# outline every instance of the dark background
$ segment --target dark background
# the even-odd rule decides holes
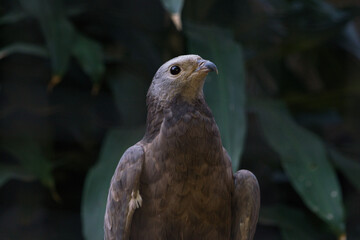
[[[360,113],[358,103],[360,99],[360,26],[358,1],[342,0],[239,0],[185,0],[182,11],[183,31],[178,31],[171,21],[170,15],[178,1],[142,0],[128,1],[120,0],[92,1],[72,0],[1,0],[0,6],[0,240],[23,239],[98,239],[102,234],[103,209],[110,178],[123,151],[142,137],[146,116],[145,96],[153,75],[162,63],[180,54],[201,53],[218,65],[221,84],[245,99],[231,98],[227,91],[218,97],[229,100],[215,109],[225,110],[230,106],[239,107],[234,111],[245,118],[245,123],[232,120],[224,127],[221,116],[215,114],[215,118],[226,131],[222,131],[222,138],[241,131],[244,138],[231,143],[241,150],[241,156],[233,158],[233,165],[251,170],[258,177],[261,188],[262,206],[259,223],[255,239],[340,239],[345,233],[350,240],[360,239]],[[211,38],[199,41],[207,50],[198,49],[191,34],[194,24]],[[216,76],[212,76],[205,94],[209,99],[219,96],[213,91]],[[320,212],[330,210],[335,212],[327,219],[313,209],[312,201],[319,203]],[[334,187],[335,192],[325,193],[320,190]],[[306,190],[307,180],[312,185]]]

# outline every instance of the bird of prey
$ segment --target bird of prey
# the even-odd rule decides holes
[[[119,162],[112,178],[108,196],[104,222],[105,240],[161,240],[194,239],[227,240],[231,239],[242,240],[248,240],[253,238],[258,218],[260,203],[260,194],[259,187],[256,177],[250,172],[246,170],[240,170],[233,175],[229,156],[222,145],[220,133],[211,111],[204,99],[203,86],[207,74],[212,71],[217,71],[215,64],[196,55],[183,55],[170,60],[161,66],[155,74],[147,94],[147,103],[148,109],[146,131],[143,139],[125,151]]]

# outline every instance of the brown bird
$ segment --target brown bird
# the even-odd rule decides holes
[[[260,193],[257,179],[251,172],[244,170],[239,171],[233,175],[229,156],[222,145],[220,133],[210,109],[204,100],[203,85],[207,74],[211,71],[217,71],[215,64],[196,55],[184,55],[172,59],[161,66],[155,75],[147,95],[147,102],[148,110],[146,131],[143,139],[127,150],[120,160],[111,181],[106,208],[104,227],[106,240],[121,239],[144,240],[151,239],[158,240],[167,239],[171,240],[182,239],[212,239],[227,240],[232,239],[247,240],[253,238],[257,222],[260,203]]]

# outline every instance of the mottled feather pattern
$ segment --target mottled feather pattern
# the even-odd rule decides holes
[[[141,179],[140,190],[145,205],[134,213],[131,239],[230,239],[231,210],[225,206],[231,206],[231,192],[233,185],[231,166],[224,159],[219,131],[209,109],[201,98],[191,105],[180,98],[175,98],[163,112],[164,118],[159,133],[145,149],[145,162]],[[208,123],[214,126],[207,129]],[[154,227],[153,222],[160,223]],[[209,182],[216,182],[216,184],[209,184]],[[144,219],[148,219],[145,223]]]
[[[220,133],[212,114],[204,99],[202,88],[205,77],[210,70],[217,69],[214,64],[196,55],[187,55],[172,59],[159,68],[149,89],[147,100],[148,111],[146,131],[142,140],[124,153],[116,169],[110,186],[105,216],[105,240],[121,240],[160,240],[203,239],[226,240],[232,239],[243,240],[251,240],[255,231],[259,208],[259,188],[255,177],[249,171],[239,171],[233,177],[230,158],[222,145]],[[173,64],[177,64],[182,71],[178,76],[171,75],[168,70]]]
[[[113,240],[126,239],[127,235],[128,235],[131,222],[132,213],[128,211],[135,211],[135,209],[130,205],[132,197],[132,193],[137,191],[139,188],[139,181],[144,159],[144,152],[142,147],[138,144],[131,147],[125,152],[120,160],[118,165],[112,178],[108,196],[105,217],[104,221],[105,239]]]
[[[240,170],[234,174],[235,182],[235,188],[233,200],[232,205],[233,216],[232,225],[233,223],[232,232],[232,239],[236,239],[243,240],[253,239],[255,232],[256,228],[255,227],[258,220],[259,211],[260,203],[260,191],[258,183],[256,178],[250,171],[244,170]]]

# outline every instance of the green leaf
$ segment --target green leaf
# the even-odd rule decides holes
[[[12,179],[17,179],[25,181],[29,181],[34,179],[34,177],[25,171],[24,170],[21,166],[17,165],[1,164],[0,165],[0,187],[2,186],[8,181]]]
[[[139,141],[144,133],[144,128],[141,128],[133,130],[111,130],[107,135],[101,150],[100,157],[97,164],[90,170],[86,178],[83,194],[82,209],[81,209],[83,229],[83,234],[86,240],[96,240],[104,238],[103,225],[107,196],[111,178],[120,159],[125,150]]]
[[[47,160],[46,154],[46,150],[36,140],[24,138],[25,139],[7,139],[6,142],[1,142],[1,147],[8,152],[13,156],[20,162],[21,170],[17,167],[8,167],[8,176],[16,177],[17,176],[23,175],[24,178],[30,178],[31,175],[38,179],[46,186],[51,190],[54,191],[54,180],[51,172],[53,168],[51,162]]]
[[[181,14],[184,2],[184,0],[161,0],[162,3],[164,7],[170,14],[170,16],[174,24],[178,30],[181,30],[182,28]]]
[[[337,42],[339,45],[351,54],[360,59],[360,37],[354,21],[351,21],[343,28],[342,33]]]
[[[27,14],[22,11],[13,11],[15,12],[10,12],[0,17],[0,25],[7,24],[15,23],[24,19],[27,17]]]
[[[191,53],[198,54],[205,59],[210,60],[216,64],[219,72],[218,77],[214,74],[209,74],[204,86],[204,92],[206,100],[213,112],[216,121],[219,127],[224,147],[227,149],[232,160],[233,170],[237,170],[240,165],[240,157],[242,153],[246,128],[245,107],[245,75],[243,55],[241,47],[235,42],[231,33],[225,30],[215,27],[206,27],[192,24],[186,26],[186,32],[188,39],[188,45]]]
[[[72,24],[68,20],[62,6],[61,1],[57,0],[20,0],[23,7],[27,12],[38,20],[45,38],[52,66],[54,76],[52,85],[57,84],[68,68],[71,54],[73,54],[80,64],[84,72],[88,75],[94,83],[98,83],[105,70],[105,66],[103,60],[102,48],[97,42],[84,36],[76,31]]]
[[[105,70],[105,66],[103,60],[103,55],[101,45],[95,41],[84,36],[80,34],[76,34],[75,43],[72,50],[73,54],[76,58],[82,67],[83,71],[91,78],[94,83],[98,83],[103,74]]]
[[[183,7],[184,1],[185,0],[161,0],[162,3],[166,10],[170,13],[181,13]]]
[[[349,182],[353,184],[355,188],[357,188],[360,192],[360,162],[356,161],[345,156],[339,152],[333,149],[329,148],[328,150],[330,154],[330,156],[335,167],[339,169],[345,176],[349,181]]]
[[[326,152],[323,142],[314,134],[296,124],[283,105],[268,99],[267,101],[261,101],[253,102],[252,105],[257,111],[262,128],[266,139],[269,144],[281,157],[282,165],[292,184],[307,206],[312,211],[327,223],[335,233],[339,235],[345,232],[344,213],[341,189],[337,177],[333,168],[327,159]]]
[[[0,59],[1,59],[8,56],[9,55],[18,53],[23,54],[28,54],[43,57],[47,57],[48,55],[47,51],[44,47],[33,44],[27,43],[15,43],[0,49]]]
[[[0,17],[0,25],[7,24],[11,24],[16,23],[25,19],[30,16],[27,13],[23,11],[15,10],[17,11],[10,12]],[[72,6],[71,8],[67,8],[66,11],[66,15],[69,16],[75,16],[85,12],[86,11],[85,7],[81,6]],[[33,5],[37,5],[30,3],[35,0],[27,0],[27,2]],[[32,10],[32,13],[36,13],[36,10]]]
[[[321,235],[324,235],[321,230],[326,231],[324,227],[317,221],[308,214],[303,211],[299,209],[280,205],[281,206],[269,207],[262,207],[261,210],[259,222],[266,225],[274,225],[280,228],[283,239],[288,240],[315,240],[324,239]]]
[[[62,10],[62,6],[60,1],[54,0],[19,0],[24,9],[31,15],[37,19],[40,25],[45,38],[49,54],[51,59],[52,67],[54,75],[58,75],[62,76],[67,70],[70,59],[70,56],[74,40],[74,36],[75,31],[71,23],[66,19],[65,15]]]

